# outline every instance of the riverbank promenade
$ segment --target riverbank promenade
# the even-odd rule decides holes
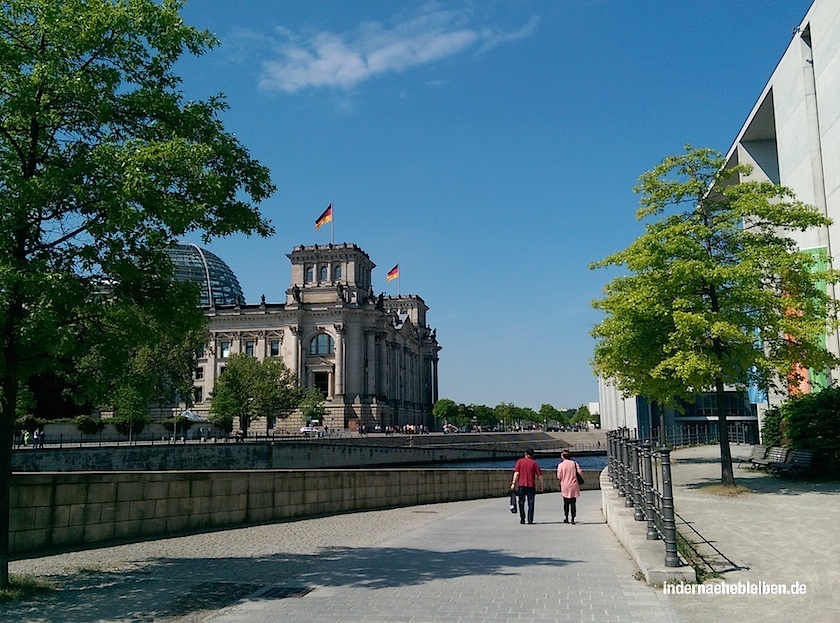
[[[819,623],[840,620],[837,521],[840,496],[839,484],[779,480],[736,466],[736,478],[752,491],[732,498],[709,493],[704,485],[720,478],[716,446],[674,451],[674,476],[677,513],[696,530],[720,552],[713,561],[721,575],[706,583],[806,584],[805,595],[667,595],[639,580],[640,572],[604,522],[599,491],[584,492],[579,502],[577,526],[562,523],[562,496],[552,493],[537,496],[535,525],[523,525],[508,510],[506,497],[324,517],[113,546],[12,562],[12,572],[47,576],[59,589],[26,603],[0,606],[0,620],[75,623],[98,621],[163,621],[167,623],[347,622],[424,623],[527,621],[567,621],[680,623],[815,621]],[[732,446],[735,457],[748,455],[749,446]]]

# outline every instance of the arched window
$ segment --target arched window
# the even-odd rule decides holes
[[[334,280],[339,281],[342,279],[342,269],[341,265],[339,265],[334,268]]]
[[[321,333],[316,336],[310,341],[309,352],[312,355],[325,355],[334,353],[334,341],[327,333]]]
[[[319,277],[320,281],[326,281],[328,278],[328,270],[326,266],[322,266],[320,269],[319,273]]]
[[[305,277],[306,282],[312,282],[313,280],[313,267],[309,265],[306,269],[306,279]]]

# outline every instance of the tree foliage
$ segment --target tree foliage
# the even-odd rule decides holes
[[[781,405],[767,412],[762,431],[762,441],[768,445],[782,445],[795,449],[813,450],[815,454],[815,467],[818,472],[833,477],[840,475],[840,388],[832,387],[819,392],[792,397]]]
[[[104,325],[126,307],[160,314],[163,320],[192,306],[190,299],[172,298],[171,266],[162,249],[190,232],[201,232],[205,239],[240,232],[268,235],[272,230],[255,206],[274,191],[268,172],[218,120],[226,105],[221,96],[193,102],[184,101],[173,66],[184,52],[198,55],[218,42],[211,34],[185,25],[179,16],[182,0],[8,0],[0,12],[0,218],[0,589],[8,585],[9,490],[14,417],[20,387],[33,375],[78,361]]]
[[[724,169],[725,160],[713,150],[687,147],[685,153],[667,157],[659,165],[642,175],[635,190],[640,196],[639,220],[654,219],[628,248],[592,265],[596,268],[615,266],[628,270],[606,285],[603,298],[593,303],[605,316],[592,332],[596,340],[593,363],[596,372],[627,394],[646,395],[664,405],[677,405],[680,399],[692,402],[696,392],[714,390],[722,407],[725,385],[743,388],[752,382],[763,388],[784,386],[800,365],[822,370],[837,363],[820,342],[827,329],[836,327],[836,303],[826,293],[824,283],[838,281],[837,273],[821,268],[821,258],[800,250],[786,232],[828,226],[830,219],[796,199],[790,189],[765,181],[738,181],[750,174],[750,166],[738,165]],[[734,484],[723,408],[718,408],[722,456],[722,479],[725,484]]]
[[[267,427],[273,419],[286,416],[300,405],[303,396],[298,386],[297,377],[279,359],[266,359],[262,361],[243,353],[237,353],[230,356],[224,371],[216,381],[211,398],[211,421],[230,432],[234,418],[238,418],[242,432],[246,435],[252,421],[259,418],[265,418]]]
[[[302,392],[301,398],[299,406],[305,421],[308,423],[314,420],[320,420],[323,424],[324,416],[328,413],[324,404],[324,395],[318,388],[308,388]]]

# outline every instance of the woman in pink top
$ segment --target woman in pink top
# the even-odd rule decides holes
[[[577,475],[583,473],[576,461],[571,460],[569,450],[563,450],[562,455],[562,461],[558,464],[557,471],[557,476],[564,501],[564,523],[569,523],[569,513],[571,509],[571,524],[575,524],[576,510],[576,501],[580,494],[580,487],[577,480]]]

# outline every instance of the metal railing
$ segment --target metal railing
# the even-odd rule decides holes
[[[634,508],[634,520],[647,522],[646,540],[663,540],[665,547],[665,567],[678,567],[684,565],[678,555],[670,455],[671,450],[667,446],[655,447],[652,439],[636,439],[627,428],[607,432],[608,475],[620,498],[624,498],[624,507]]]

